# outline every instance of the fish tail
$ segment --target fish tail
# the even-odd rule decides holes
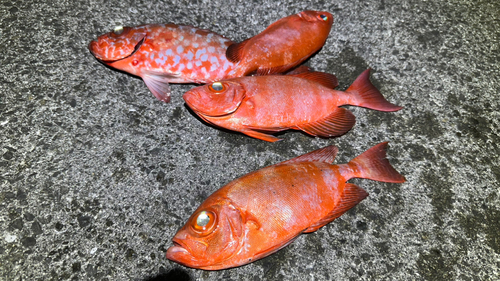
[[[399,111],[403,107],[395,105],[391,103],[386,100],[375,86],[370,82],[369,77],[370,69],[367,69],[361,74],[345,92],[353,96],[354,103],[350,105],[354,105],[376,110],[389,112],[392,111]]]
[[[386,150],[389,142],[383,142],[374,146],[352,160],[347,164],[353,173],[351,178],[364,178],[378,181],[394,183],[401,183],[407,180],[393,168],[386,157]]]

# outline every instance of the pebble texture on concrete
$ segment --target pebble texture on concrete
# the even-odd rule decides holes
[[[500,272],[500,140],[499,87],[500,67],[500,2],[481,0],[439,0],[235,1],[175,0],[162,3],[151,1],[32,1],[1,1],[0,6],[0,243],[0,280],[442,280],[499,280]],[[325,10],[335,15],[334,25],[324,48],[306,63],[315,69],[337,74],[342,91],[366,68],[373,68],[371,79],[389,101],[405,107],[400,112],[388,113],[349,106],[358,120],[354,128],[344,136],[332,139],[313,138],[294,130],[279,135],[285,140],[272,144],[207,126],[186,109],[181,95],[194,85],[172,85],[172,103],[165,104],[156,100],[140,79],[108,68],[97,61],[86,48],[90,41],[118,25],[170,22],[207,28],[238,41],[255,35],[277,19],[306,9]],[[389,184],[365,180],[352,180],[370,193],[369,197],[340,218],[315,233],[303,235],[290,245],[272,256],[243,267],[213,272],[185,268],[166,259],[165,254],[173,236],[199,204],[211,193],[231,180],[256,169],[332,144],[341,149],[336,163],[343,163],[381,141],[391,141],[388,155],[391,162],[408,180],[403,184]]]

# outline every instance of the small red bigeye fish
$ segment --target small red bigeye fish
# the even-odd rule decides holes
[[[301,130],[313,136],[328,137],[339,136],[350,130],[355,122],[355,116],[348,110],[338,106],[349,105],[359,106],[381,111],[396,111],[402,108],[388,102],[372,84],[369,79],[369,70],[365,70],[345,92],[332,89],[338,84],[335,76],[327,73],[317,72],[307,72],[291,75],[278,75],[243,77],[217,82],[195,88],[185,93],[183,97],[189,107],[205,121],[216,126],[243,133],[249,136],[271,142],[281,140],[269,134],[290,129]]]
[[[228,59],[232,62],[237,64],[236,68],[227,77],[239,77],[254,73],[261,75],[283,73],[292,68],[298,65],[320,49],[324,44],[327,38],[333,23],[333,17],[330,13],[322,11],[303,11],[303,12],[283,18],[275,22],[259,34],[242,42],[229,46],[226,53]]]
[[[99,60],[111,67],[141,77],[154,95],[161,101],[169,102],[170,96],[169,83],[206,83],[224,79],[228,73],[233,70],[234,64],[227,59],[225,54],[228,46],[234,43],[230,40],[210,31],[199,29],[194,27],[171,24],[152,24],[133,27],[117,27],[114,31],[100,36],[89,44],[89,51]]]
[[[288,245],[301,234],[313,232],[336,219],[368,196],[366,191],[354,184],[345,182],[353,178],[362,178],[385,182],[404,183],[406,179],[394,169],[386,158],[386,150],[388,143],[384,142],[373,147],[346,164],[332,165],[338,149],[332,145],[281,163],[258,170],[243,176],[229,183],[212,194],[204,201],[172,239],[174,245],[167,250],[166,258],[189,267],[210,270],[219,270],[243,265],[270,255]]]

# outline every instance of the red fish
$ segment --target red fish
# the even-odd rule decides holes
[[[354,105],[381,111],[396,111],[402,108],[388,102],[372,84],[369,80],[369,70],[365,70],[344,93],[333,89],[336,84],[336,77],[330,74],[319,72],[302,73],[294,75],[279,75],[244,77],[226,80],[195,88],[185,93],[183,97],[190,108],[204,120],[214,125],[231,130],[240,132],[252,137],[271,142],[275,142],[281,139],[268,134],[289,129],[301,130],[313,136],[329,137],[342,135],[351,129],[355,122],[355,116],[348,110],[339,106],[345,105]]]
[[[313,232],[337,218],[368,196],[366,191],[354,184],[345,182],[352,178],[362,178],[385,182],[398,183],[405,182],[405,178],[394,169],[386,158],[386,148],[388,143],[384,142],[373,147],[346,164],[332,165],[338,149],[332,145],[284,162],[267,167],[248,174],[229,183],[212,194],[204,201],[172,239],[175,245],[168,249],[166,255],[168,259],[189,267],[210,270],[218,270],[243,265],[272,254],[290,243],[301,234]]]
[[[106,65],[141,77],[154,95],[161,101],[169,102],[170,96],[169,83],[207,83],[223,79],[234,69],[234,64],[227,59],[225,54],[228,46],[232,44],[232,41],[222,36],[207,30],[202,30],[194,27],[171,24],[153,24],[134,27],[118,27],[112,32],[100,36],[89,44],[89,48],[92,54]]]
[[[240,43],[231,45],[227,50],[226,54],[229,60],[237,64],[237,67],[230,73],[228,77],[239,77],[247,75],[254,72],[259,75],[282,73],[298,65],[321,48],[325,43],[333,23],[333,17],[330,13],[322,11],[305,11],[280,19],[272,24],[259,34]]]

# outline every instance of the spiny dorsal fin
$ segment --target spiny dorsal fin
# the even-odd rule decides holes
[[[287,164],[291,164],[303,162],[322,162],[330,164],[333,162],[338,152],[338,148],[335,146],[328,146],[323,148],[322,148],[305,154],[286,161],[276,164],[277,165]]]
[[[303,72],[296,74],[287,74],[287,75],[301,78],[316,82],[317,83],[322,85],[328,88],[335,89],[338,85],[338,80],[336,76],[332,74],[323,72],[311,71],[307,72]]]

